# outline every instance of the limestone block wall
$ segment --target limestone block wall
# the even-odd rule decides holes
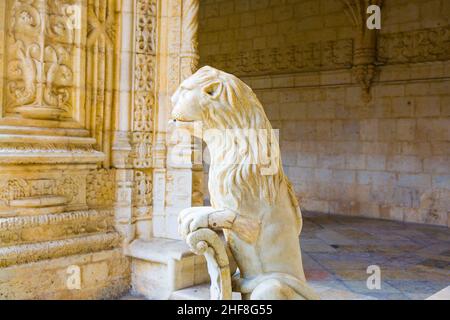
[[[274,0],[200,0],[200,19],[199,45],[202,65],[207,63],[235,74],[242,75],[274,74],[301,71],[344,67],[349,65],[352,51],[351,39],[352,29],[340,1],[324,0],[294,1]],[[339,50],[340,55],[335,57],[332,62],[333,51]],[[327,51],[327,55],[319,54],[322,49]]]
[[[233,73],[243,78],[257,93],[274,127],[280,129],[281,146],[285,169],[299,196],[302,209],[316,211],[450,226],[450,45],[450,2],[443,0],[406,1],[398,0],[384,1],[382,8],[382,29],[371,37],[351,17],[358,1],[306,0],[282,1],[205,1],[201,2],[200,48],[201,64],[209,64]],[[372,61],[361,59],[360,48],[368,48],[374,53]]]

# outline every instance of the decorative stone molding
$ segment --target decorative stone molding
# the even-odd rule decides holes
[[[166,165],[166,152],[167,154],[166,145],[166,136],[165,132],[157,132],[155,136],[155,144],[152,149],[152,155],[153,167],[156,168],[164,168]]]
[[[383,0],[341,0],[345,5],[345,11],[356,30],[354,54],[354,64],[356,65],[374,63],[376,56],[377,30],[367,29],[366,22],[368,16],[366,11],[369,6],[372,5],[382,6]]]
[[[132,160],[132,164],[134,168],[140,168],[138,169],[146,168],[150,168],[152,165],[152,133],[143,131],[137,131],[132,133],[132,150],[130,154]]]
[[[231,73],[238,75],[254,76],[268,74],[279,74],[326,70],[332,70],[346,68],[351,68],[353,61],[353,41],[350,39],[335,41],[317,42],[302,44],[285,48],[272,48],[261,50],[246,51],[233,54],[222,54],[205,56],[204,60],[205,64],[212,65]]]
[[[97,163],[105,159],[105,154],[94,149],[94,147],[87,145],[57,144],[13,143],[0,143],[0,164],[33,164],[56,163]]]
[[[131,196],[129,203],[131,207],[131,215],[128,222],[133,225],[138,221],[151,219],[152,178],[151,169],[153,165],[152,147],[154,136],[154,118],[156,94],[156,78],[157,56],[158,0],[135,0],[133,57],[132,58],[133,81],[132,92],[132,112],[130,137],[131,141],[130,164],[133,169],[130,188]],[[144,238],[149,238],[152,230],[148,226],[138,227]]]
[[[51,178],[36,178],[32,179],[16,178],[11,178],[0,181],[0,207],[6,207],[15,212],[23,214],[29,213],[33,213],[32,209],[47,208],[46,210],[51,210],[50,207],[57,207],[58,212],[64,205],[85,203],[84,193],[79,190],[84,188],[84,176],[61,176],[55,179]]]
[[[63,238],[84,235],[90,233],[97,233],[113,231],[113,212],[110,210],[88,210],[86,211],[78,211],[32,216],[20,216],[16,217],[0,218],[0,246],[30,242],[37,242],[61,239]]]
[[[119,234],[115,232],[93,235],[52,241],[10,246],[0,248],[0,267],[6,267],[12,265],[34,262],[41,260],[57,258],[70,255],[90,253],[93,252],[112,249],[118,246],[120,242],[120,238]]]
[[[441,28],[433,28],[409,32],[405,32],[385,34],[381,34],[378,44],[378,48],[379,60],[386,64],[394,64],[411,63],[437,61],[445,61],[450,59],[450,27],[443,27]]]
[[[143,171],[135,170],[134,183],[134,196],[135,194],[134,201],[135,205],[140,206],[152,206],[152,180],[150,175]]]
[[[134,72],[132,124],[132,135],[131,139],[132,147],[132,151],[131,155],[133,168],[150,168],[152,164],[151,148],[153,133],[153,112],[155,101],[156,54],[157,22],[157,0],[135,0],[136,6],[135,18],[134,61]]]
[[[132,241],[135,237],[135,221],[133,217],[133,206],[132,202],[134,185],[134,169],[115,169],[115,199],[114,203],[115,227],[120,233],[123,239],[126,244]]]
[[[133,222],[138,222],[137,228],[138,234],[141,238],[146,239],[150,238],[152,234],[151,222],[152,218],[152,212],[153,190],[152,171],[148,170],[134,170],[133,197],[132,201],[133,205]]]
[[[59,214],[54,214],[34,216],[13,217],[5,218],[0,218],[0,229],[1,231],[35,227],[46,225],[56,225],[74,221],[81,223],[85,220],[91,220],[93,221],[99,219],[109,219],[113,214],[111,210],[87,210],[85,211],[81,211],[67,212]]]

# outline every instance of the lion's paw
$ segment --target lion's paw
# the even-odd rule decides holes
[[[179,233],[184,239],[189,234],[201,228],[208,228],[209,224],[208,223],[209,216],[213,210],[207,207],[191,207],[193,208],[188,208],[181,211],[178,219],[179,225]]]

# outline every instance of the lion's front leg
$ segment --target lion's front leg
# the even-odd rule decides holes
[[[191,207],[181,211],[178,219],[179,225],[179,234],[185,238],[189,234],[201,228],[209,228],[215,230],[227,229],[231,229],[236,218],[236,214],[230,210],[224,209],[215,209],[211,207]]]

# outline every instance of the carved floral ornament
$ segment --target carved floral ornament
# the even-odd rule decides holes
[[[151,151],[153,135],[153,114],[155,107],[156,83],[155,79],[156,73],[157,13],[157,0],[136,0],[134,43],[136,54],[135,53],[133,72],[133,94],[132,129],[131,137],[132,151],[130,154],[130,163],[135,168],[150,168],[152,165],[152,156]]]
[[[432,61],[444,61],[450,59],[450,27],[440,27],[413,31],[411,32],[405,32],[386,34],[381,35],[378,44],[378,59],[383,63],[395,64],[398,63],[412,63]]]
[[[115,182],[115,178],[114,171],[105,169],[91,170],[87,176],[86,187],[86,201],[88,205],[96,207],[97,206],[109,206],[113,204],[116,189]]]
[[[41,0],[8,0],[7,37],[7,70],[8,78],[6,84],[7,112],[20,113],[24,118],[45,119],[54,119],[62,117],[71,117],[75,107],[77,95],[74,69],[81,53],[75,48],[80,46],[79,38],[80,28],[74,28],[73,23],[75,11],[72,9],[81,5],[81,1]]]

